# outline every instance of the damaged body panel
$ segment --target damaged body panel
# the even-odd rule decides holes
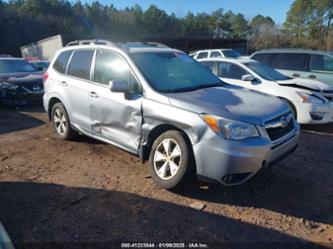
[[[221,81],[197,62],[182,52],[174,49],[142,46],[127,49],[111,46],[98,45],[68,47],[60,51],[48,69],[49,77],[45,82],[44,107],[49,115],[60,137],[67,138],[67,129],[72,129],[84,134],[117,146],[139,156],[143,160],[148,160],[154,180],[162,187],[171,188],[177,185],[182,176],[182,167],[193,167],[197,175],[227,185],[239,184],[251,178],[264,166],[269,165],[277,158],[284,157],[296,147],[299,134],[299,126],[291,116],[289,109],[284,102],[276,98],[250,90],[228,85]],[[283,126],[270,128],[271,123]],[[178,181],[171,177],[179,177]]]

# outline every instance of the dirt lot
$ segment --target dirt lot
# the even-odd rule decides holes
[[[308,126],[303,128],[298,150],[286,160],[262,172],[249,182],[241,186],[229,188],[215,185],[199,185],[173,193],[160,189],[154,185],[149,175],[146,164],[142,164],[138,158],[112,146],[80,135],[75,141],[60,141],[47,120],[46,114],[39,108],[29,109],[0,109],[0,220],[6,228],[17,248],[47,248],[39,242],[53,242],[47,246],[70,248],[120,247],[120,242],[204,242],[211,248],[333,248],[333,125],[314,127]],[[202,211],[194,210],[190,205],[196,202],[206,205]]]

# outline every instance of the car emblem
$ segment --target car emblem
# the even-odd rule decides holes
[[[41,89],[38,85],[34,85],[32,89],[34,90],[32,91],[40,91]]]

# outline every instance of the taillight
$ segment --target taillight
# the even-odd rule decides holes
[[[43,81],[45,82],[48,78],[49,75],[48,72],[45,72],[43,75]]]

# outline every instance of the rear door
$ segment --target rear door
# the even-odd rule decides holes
[[[125,149],[134,153],[138,151],[141,134],[142,116],[141,110],[142,94],[141,87],[126,60],[119,54],[113,51],[100,49],[96,53],[94,72],[94,92],[97,96],[91,97],[90,122],[92,132]],[[121,80],[127,82],[129,86],[129,94],[110,92],[109,82],[113,80]]]
[[[70,114],[72,123],[78,125],[82,129],[86,131],[90,131],[90,122],[89,101],[89,97],[91,94],[92,84],[90,80],[91,72],[92,61],[94,53],[94,49],[83,49],[79,50],[75,50],[69,62],[66,80],[65,79],[62,83],[67,89],[69,104],[69,110],[67,110]]]

